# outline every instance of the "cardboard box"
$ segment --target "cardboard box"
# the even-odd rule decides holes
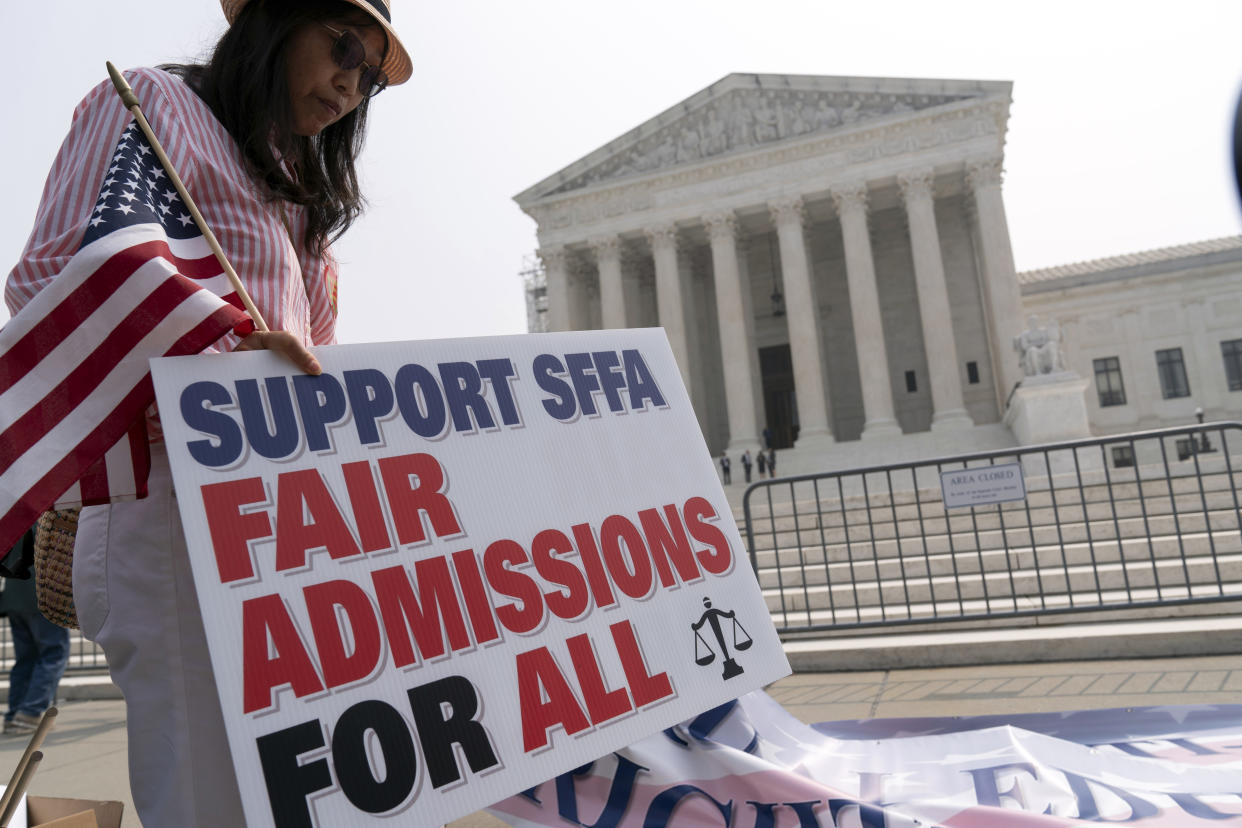
[[[120,828],[122,819],[123,803],[118,801],[97,801],[50,797],[27,796],[28,824],[31,828]]]

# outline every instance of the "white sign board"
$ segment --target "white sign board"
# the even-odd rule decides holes
[[[1026,496],[1023,472],[1020,462],[960,469],[940,472],[943,502],[946,508],[987,505],[996,503],[1023,500]]]
[[[273,353],[253,352],[153,360],[153,377],[222,707],[249,826],[440,825],[775,680],[790,672],[662,330],[650,329],[327,347],[315,351],[325,371],[319,378],[299,374]]]

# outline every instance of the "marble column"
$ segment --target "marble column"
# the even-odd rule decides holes
[[[1022,333],[1021,300],[1001,189],[1002,167],[1000,158],[973,161],[967,164],[967,181],[974,199],[979,244],[992,345],[992,363],[998,379],[998,402],[1003,413],[1006,401],[1013,388],[1022,378],[1021,368],[1012,346],[1013,338]]]
[[[563,245],[540,248],[537,252],[544,265],[547,309],[547,331],[571,331],[572,311],[567,251]]]
[[[656,325],[656,316],[654,278],[654,263],[648,251],[638,249],[642,246],[633,244],[622,246],[621,266],[627,325],[634,327],[649,327]]]
[[[687,391],[692,388],[687,330],[683,297],[683,289],[678,256],[678,238],[675,224],[670,223],[648,228],[645,232],[651,244],[655,269],[656,294],[659,323],[664,329]]]
[[[769,202],[768,208],[777,232],[785,294],[791,355],[800,428],[796,446],[800,448],[833,441],[830,425],[828,393],[822,356],[819,327],[818,308],[803,235],[803,201],[799,196]]]
[[[706,434],[711,430],[709,424],[713,419],[706,403],[708,392],[706,371],[702,370],[703,338],[700,322],[698,305],[702,303],[702,285],[709,276],[697,255],[698,247],[679,234],[677,248],[678,273],[680,280],[686,347],[689,358],[685,375],[689,380],[687,387],[702,432]]]
[[[756,417],[756,375],[752,370],[752,353],[756,349],[753,318],[748,300],[749,283],[742,279],[738,256],[736,219],[732,212],[716,212],[703,217],[710,238],[714,282],[729,431],[728,452],[738,454],[745,450],[758,451],[760,447]]]
[[[597,330],[601,328],[600,315],[600,299],[597,281],[591,277],[590,264],[582,257],[577,257],[570,260],[570,278],[571,322],[572,330]]]
[[[841,223],[851,310],[865,418],[862,440],[898,437],[902,432],[895,418],[888,362],[867,219],[867,190],[865,184],[859,183],[835,188],[831,192]]]
[[[974,426],[965,408],[952,317],[934,210],[933,175],[930,169],[898,175],[898,183],[906,205],[920,315],[933,409],[932,431],[959,429]]]
[[[626,308],[622,277],[620,239],[616,235],[591,239],[590,245],[597,261],[602,325],[603,329],[618,329],[627,327]]]

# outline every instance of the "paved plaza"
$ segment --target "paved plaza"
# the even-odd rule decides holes
[[[845,719],[1012,714],[1121,707],[1235,703],[1242,702],[1242,655],[1208,657],[999,665],[841,673],[799,673],[771,685],[767,691],[796,717],[807,723]],[[127,747],[124,702],[107,699],[63,702],[55,729],[44,743],[45,758],[30,787],[33,794],[90,799],[114,799],[126,802],[124,828],[140,827],[129,797],[126,770]],[[0,744],[0,766],[7,777],[26,745],[23,737],[4,737]],[[481,812],[452,823],[455,828],[491,828],[504,824]]]

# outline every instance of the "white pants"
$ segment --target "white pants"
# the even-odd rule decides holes
[[[73,580],[75,603],[83,634],[104,648],[112,678],[126,699],[131,794],[145,828],[188,828],[192,826],[240,826],[245,825],[171,478],[163,446],[154,446],[148,499],[82,509],[74,551]]]

